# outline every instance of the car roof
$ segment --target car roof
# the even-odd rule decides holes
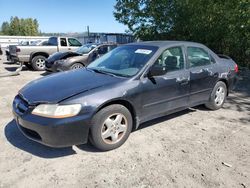
[[[160,48],[164,48],[170,46],[174,46],[187,45],[194,46],[205,47],[204,45],[199,43],[186,41],[143,41],[145,42],[140,42],[130,43],[126,45],[140,45],[151,46],[155,46]]]

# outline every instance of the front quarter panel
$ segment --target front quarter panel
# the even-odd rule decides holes
[[[127,80],[129,81],[125,81],[118,84],[106,86],[87,91],[83,93],[70,98],[61,102],[61,103],[66,104],[78,103],[82,104],[82,109],[81,113],[87,114],[91,117],[100,109],[107,104],[116,101],[121,101],[122,100],[130,103],[133,107],[136,114],[136,115],[140,115],[140,113],[141,99],[139,94],[140,92],[140,81],[138,80]]]

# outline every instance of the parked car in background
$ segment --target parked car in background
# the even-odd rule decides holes
[[[110,150],[121,146],[126,140],[133,129],[137,129],[140,123],[197,105],[204,104],[211,110],[216,110],[222,107],[229,92],[235,83],[238,67],[232,59],[225,57],[221,58],[204,45],[191,42],[165,41],[155,41],[130,44],[118,47],[94,61],[87,68],[60,73],[33,81],[20,90],[13,103],[13,110],[15,119],[20,130],[26,137],[49,146],[60,147],[85,143],[89,140],[100,150]]]
[[[44,68],[48,71],[53,72],[63,71],[73,69],[82,68],[86,66],[92,62],[99,57],[105,54],[113,49],[117,47],[117,44],[111,43],[99,44],[91,43],[82,46],[75,51],[63,52],[58,52],[53,54],[46,60],[45,64],[46,68]]]
[[[45,61],[49,56],[50,55],[56,52],[62,51],[70,51],[74,50],[78,48],[83,45],[77,40],[78,39],[67,37],[50,37],[46,46],[32,46],[14,45],[10,45],[9,48],[10,57],[11,61],[18,62],[23,62],[28,68],[32,68],[35,70],[45,70]]]
[[[3,53],[1,48],[1,44],[0,46],[0,55],[4,54]]]

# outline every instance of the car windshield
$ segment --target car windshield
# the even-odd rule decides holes
[[[76,53],[82,54],[86,54],[90,52],[90,51],[96,47],[98,46],[94,44],[87,44],[82,46],[76,50]]]
[[[90,69],[100,72],[107,73],[119,76],[128,77],[130,77],[136,75],[146,64],[156,51],[157,51],[158,47],[153,46],[131,45],[125,45],[127,46],[123,46],[116,48],[108,53],[102,56],[93,62],[87,67]]]

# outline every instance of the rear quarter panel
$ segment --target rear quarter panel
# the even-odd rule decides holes
[[[236,64],[232,59],[228,58],[222,58],[218,57],[218,60],[217,65],[220,72],[219,73],[219,79],[227,80],[228,88],[230,90],[232,90],[234,87],[237,81],[237,73],[235,72],[235,68]]]

